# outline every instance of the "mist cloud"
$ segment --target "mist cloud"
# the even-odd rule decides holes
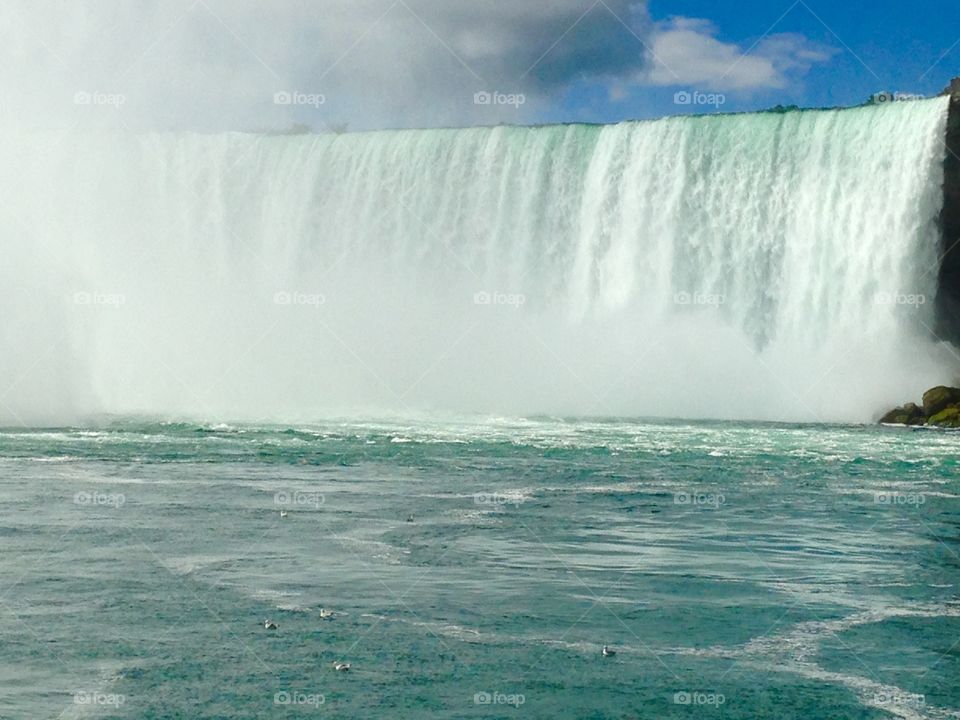
[[[191,130],[279,130],[298,122],[316,129],[345,125],[355,128],[461,125],[533,121],[576,83],[632,88],[698,82],[742,90],[783,86],[788,75],[801,73],[830,56],[800,36],[781,35],[763,41],[745,58],[741,47],[717,40],[715,29],[704,21],[683,18],[653,22],[644,3],[627,0],[558,0],[548,3],[491,0],[481,3],[441,0],[275,0],[108,0],[65,3],[48,0],[13,0],[0,9],[0,76],[6,98],[0,118],[4,125]]]

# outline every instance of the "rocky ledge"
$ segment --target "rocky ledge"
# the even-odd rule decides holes
[[[941,386],[937,386],[925,392],[922,398],[922,406],[911,402],[896,408],[885,414],[878,422],[885,424],[922,425],[956,428],[960,428],[960,388]]]

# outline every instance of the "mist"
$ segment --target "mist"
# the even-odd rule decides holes
[[[0,299],[8,310],[0,372],[13,383],[0,400],[6,423],[72,422],[103,414],[142,414],[215,420],[309,420],[332,415],[446,412],[497,414],[612,415],[869,422],[891,403],[953,378],[956,362],[948,348],[932,341],[945,100],[846,111],[670,120],[599,127],[504,128],[290,136],[90,133],[66,143],[54,133],[5,134],[2,229],[9,261],[0,268]]]
[[[0,127],[55,130],[69,136],[86,130],[137,131],[284,131],[296,125],[316,131],[516,124],[537,122],[568,100],[574,88],[617,100],[640,88],[694,87],[742,95],[797,85],[812,66],[826,62],[837,51],[794,33],[772,33],[754,46],[719,40],[720,29],[702,18],[652,18],[645,2],[562,0],[546,3],[487,0],[481,4],[440,0],[326,0],[322,3],[293,0],[266,3],[258,0],[113,0],[64,3],[53,0],[12,0],[0,8],[0,82],[5,92]]]

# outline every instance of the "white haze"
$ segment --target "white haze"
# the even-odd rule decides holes
[[[102,127],[114,130],[276,130],[298,122],[319,130],[347,125],[352,129],[455,126],[535,121],[579,83],[615,94],[641,86],[682,86],[745,93],[795,84],[812,65],[827,61],[833,51],[796,34],[772,34],[757,44],[720,41],[718,28],[696,18],[653,19],[645,3],[628,0],[553,0],[546,2],[507,0],[163,0],[8,0],[0,6],[0,83],[5,97],[0,107],[0,127],[45,127],[66,132]],[[324,96],[323,105],[276,105],[273,99],[278,91]],[[525,104],[474,104],[476,92],[524,94]],[[122,104],[76,104],[78,92],[122,97]]]
[[[97,413],[148,413],[216,419],[310,419],[333,414],[443,410],[507,414],[648,415],[695,417],[870,421],[889,404],[917,397],[927,385],[953,380],[954,358],[932,338],[946,101],[941,99],[854,110],[669,120],[604,127],[497,128],[285,137],[221,134],[84,135],[62,143],[58,134],[4,134],[0,148],[3,206],[0,210],[2,334],[0,418],[7,422],[65,421]]]
[[[384,0],[166,0],[10,0],[0,13],[0,424],[68,422],[100,413],[150,413],[214,419],[310,419],[330,414],[435,411],[862,420],[952,374],[952,358],[931,341],[943,104],[936,102],[844,113],[669,121],[621,126],[278,136],[223,132],[234,130],[278,131],[300,122],[318,130],[484,124],[534,121],[579,83],[621,94],[626,87],[686,85],[737,93],[784,87],[833,53],[798,35],[772,35],[754,46],[720,40],[720,29],[696,18],[653,19],[644,2]],[[477,91],[524,95],[523,105],[476,105]],[[925,296],[923,306],[877,305],[878,292]],[[275,94],[324,96],[316,105],[276,104]],[[495,294],[491,305],[474,303],[481,291]]]

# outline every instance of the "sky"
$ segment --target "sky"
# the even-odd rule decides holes
[[[780,104],[813,107],[859,104],[877,91],[936,95],[960,69],[960,4],[954,0],[890,1],[851,4],[824,0],[648,0],[116,0],[7,0],[0,9],[0,126],[195,131],[284,131],[298,124],[317,131],[560,122],[612,122],[677,114],[750,111]]]

